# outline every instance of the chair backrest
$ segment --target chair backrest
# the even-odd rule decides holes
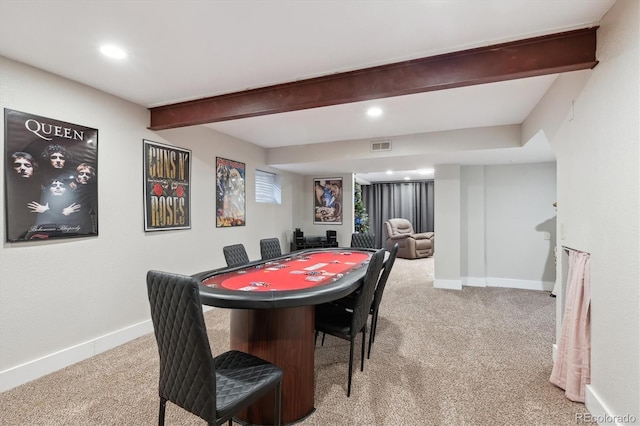
[[[249,259],[245,247],[241,244],[236,244],[223,247],[223,251],[226,262],[229,267],[237,266],[249,263]]]
[[[399,246],[396,242],[390,252],[390,254],[387,260],[384,264],[382,273],[377,283],[371,308],[372,311],[375,311],[379,306],[389,275],[392,269],[396,259]]]
[[[375,248],[375,235],[370,233],[353,233],[351,239],[351,248]]]
[[[260,239],[260,248],[261,256],[262,260],[272,259],[278,257],[282,255],[282,253],[279,238],[269,238],[265,239]]]
[[[387,233],[387,237],[400,234],[414,234],[414,230],[412,225],[410,221],[406,219],[400,218],[393,218],[385,221],[385,229]]]
[[[385,253],[385,249],[378,249],[370,259],[360,291],[358,292],[354,303],[351,328],[350,332],[352,337],[358,334],[362,329],[366,325],[373,299],[375,290],[384,261]]]
[[[192,277],[151,270],[147,274],[147,286],[152,320],[160,357],[159,386],[159,396],[208,421],[216,420],[216,390],[215,367],[207,334],[199,295],[198,282]]]

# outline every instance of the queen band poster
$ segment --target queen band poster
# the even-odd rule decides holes
[[[216,227],[224,227],[245,226],[245,163],[240,162],[218,157],[216,157]]]
[[[191,228],[190,219],[190,177],[191,151],[143,139],[144,155],[144,189],[145,231],[153,231],[187,229]]]
[[[93,128],[5,108],[5,182],[6,242],[44,240],[59,238],[98,236],[98,130]]]

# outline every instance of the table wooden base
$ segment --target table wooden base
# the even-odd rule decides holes
[[[282,395],[281,400],[283,424],[295,423],[303,419],[314,411],[314,347],[315,305],[290,308],[274,309],[232,309],[231,314],[231,348],[253,354],[278,366],[283,370]],[[270,394],[259,400],[237,417],[244,423],[259,425],[272,425],[274,417],[274,396]]]

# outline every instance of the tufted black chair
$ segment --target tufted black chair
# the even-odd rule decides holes
[[[320,332],[332,335],[342,339],[350,341],[350,347],[348,381],[347,396],[350,396],[353,366],[354,345],[357,335],[362,332],[361,367],[362,372],[364,368],[364,357],[366,326],[369,313],[373,300],[376,286],[385,257],[385,249],[380,249],[374,253],[370,260],[363,282],[354,300],[353,309],[349,309],[331,302],[322,304],[316,306],[315,320],[316,338]]]
[[[375,235],[368,233],[353,233],[351,239],[351,248],[375,248]]]
[[[390,252],[390,254],[384,266],[384,269],[376,286],[374,297],[370,312],[372,316],[372,320],[370,332],[367,358],[370,358],[371,347],[375,339],[379,308],[387,281],[396,259],[399,248],[398,244],[394,244]]]
[[[398,245],[396,242],[391,250],[389,256],[383,266],[383,270],[377,283],[371,308],[369,313],[372,317],[369,335],[369,340],[367,358],[370,358],[371,348],[375,338],[379,308],[387,281],[396,259],[398,250]],[[357,293],[352,293],[351,295],[333,302],[348,309],[353,309],[354,307]]]
[[[281,249],[280,242],[278,238],[268,238],[266,239],[261,239],[260,242],[261,259],[264,260],[270,259],[278,257],[282,255]]]
[[[242,244],[236,244],[223,247],[223,253],[228,267],[239,266],[250,262],[245,248]]]
[[[159,391],[160,401],[158,425],[164,425],[166,402],[170,401],[207,421],[209,425],[220,425],[228,421],[231,426],[233,416],[269,392],[275,389],[275,401],[274,424],[279,425],[281,420],[280,399],[282,372],[280,368],[252,355],[239,351],[231,350],[214,357],[212,356],[199,297],[198,281],[191,277],[157,271],[148,271],[147,276],[147,286],[152,320],[160,357]]]

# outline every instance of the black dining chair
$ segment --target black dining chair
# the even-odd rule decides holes
[[[386,285],[388,278],[396,259],[399,246],[396,242],[392,248],[386,261],[383,266],[383,270],[377,283],[372,304],[369,313],[372,317],[369,335],[369,341],[368,345],[367,358],[370,358],[372,344],[375,340],[375,335],[377,327],[377,323],[380,304]],[[345,297],[332,302],[351,310],[354,308],[357,292],[355,292]]]
[[[351,241],[350,248],[375,248],[375,235],[370,233],[353,233],[351,237]]]
[[[375,290],[385,257],[385,249],[380,249],[374,253],[369,262],[365,276],[355,299],[353,309],[348,309],[332,302],[316,305],[315,322],[315,340],[320,332],[350,341],[347,396],[350,396],[352,378],[354,347],[355,340],[358,334],[362,333],[361,364],[361,372],[364,368],[365,342],[367,321]]]
[[[247,253],[243,244],[233,244],[235,245],[223,246],[223,253],[228,267],[239,266],[250,262]]]
[[[269,238],[260,240],[260,245],[261,259],[266,260],[278,257],[282,255],[281,249],[280,242],[278,238]]]
[[[160,358],[159,381],[159,394],[160,400],[158,426],[164,425],[167,400],[205,420],[210,425],[232,424],[232,417],[271,391],[275,391],[274,424],[281,425],[281,385],[283,374],[280,368],[255,356],[235,350],[228,351],[216,356],[212,355],[199,296],[198,281],[192,277],[157,271],[148,271],[147,276],[147,286],[152,320]]]
[[[371,306],[370,313],[372,318],[369,335],[369,340],[367,358],[370,358],[372,344],[375,340],[376,329],[377,329],[378,316],[380,304],[389,275],[394,265],[399,247],[396,243],[392,248],[392,249],[384,265],[383,271],[378,281],[374,295],[374,299]]]

